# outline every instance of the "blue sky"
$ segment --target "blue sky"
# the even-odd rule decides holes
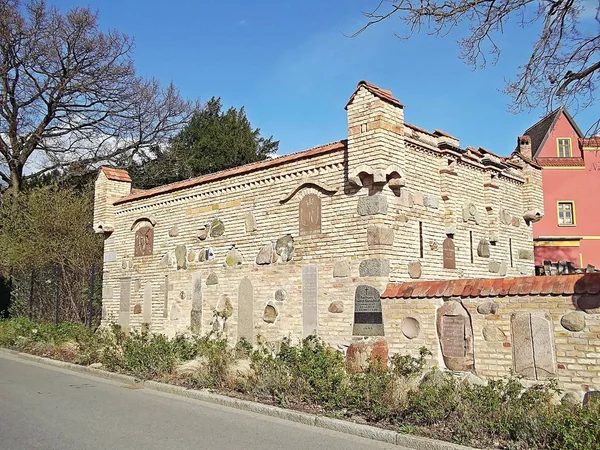
[[[74,5],[87,6],[98,11],[102,28],[115,28],[135,38],[134,58],[138,72],[146,77],[154,76],[166,84],[172,80],[185,97],[207,100],[212,96],[221,96],[225,106],[245,107],[252,124],[261,128],[264,136],[272,135],[281,141],[279,153],[284,154],[345,138],[347,134],[344,106],[359,80],[365,79],[391,91],[405,106],[406,121],[430,130],[438,128],[460,138],[462,146],[482,146],[505,156],[514,149],[517,135],[538,120],[543,110],[514,115],[508,112],[509,98],[501,93],[504,79],[514,75],[519,64],[525,61],[535,36],[532,29],[507,28],[500,42],[504,49],[499,64],[475,72],[458,59],[457,34],[440,39],[419,34],[406,42],[393,36],[400,26],[396,18],[380,24],[354,39],[343,36],[357,30],[365,22],[360,12],[375,7],[379,0],[230,0],[226,1],[206,0],[147,0],[143,1],[123,0],[53,0],[48,2],[64,9]],[[598,107],[576,113],[575,119],[584,131],[598,117]]]

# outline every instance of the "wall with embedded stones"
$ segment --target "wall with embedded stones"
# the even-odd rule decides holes
[[[386,325],[386,339],[391,352],[401,352],[417,356],[421,347],[426,346],[433,354],[429,364],[450,370],[471,371],[485,377],[508,377],[512,371],[526,380],[537,381],[557,379],[561,389],[583,393],[600,389],[600,276],[596,274],[542,277],[525,277],[497,279],[457,280],[442,282],[410,282],[390,284],[382,296],[383,320]]]
[[[349,139],[295,154],[147,191],[122,192],[131,189],[126,172],[102,168],[96,184],[95,229],[104,234],[103,322],[119,322],[126,328],[139,328],[146,322],[152,330],[171,335],[191,329],[197,332],[222,331],[232,339],[243,337],[253,340],[258,334],[271,341],[288,336],[299,338],[315,332],[333,344],[347,344],[356,336],[382,335],[394,342],[397,325],[393,320],[383,320],[379,296],[389,281],[530,274],[534,271],[531,228],[523,218],[539,187],[536,171],[526,178],[522,175],[531,168],[517,160],[511,162],[481,149],[460,149],[458,140],[441,132],[430,133],[404,123],[403,107],[387,92],[362,82],[348,105]]]

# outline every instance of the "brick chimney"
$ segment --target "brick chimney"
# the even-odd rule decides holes
[[[523,156],[529,159],[533,159],[531,143],[531,138],[527,135],[523,135],[518,138],[519,153]]]

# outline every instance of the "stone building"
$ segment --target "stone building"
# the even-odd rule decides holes
[[[151,330],[171,335],[191,329],[196,332],[222,331],[233,340],[244,337],[252,342],[258,334],[271,341],[287,336],[299,338],[316,332],[328,342],[343,345],[357,336],[385,336],[392,344],[401,332],[399,323],[386,323],[379,298],[388,283],[414,279],[426,280],[533,275],[532,223],[543,215],[540,169],[517,155],[504,159],[483,148],[461,147],[458,139],[440,130],[430,132],[404,121],[404,106],[387,91],[362,80],[346,106],[348,121],[347,140],[148,190],[133,189],[126,171],[102,167],[96,180],[94,229],[104,235],[103,322],[117,322],[126,328],[138,328],[147,323]]]

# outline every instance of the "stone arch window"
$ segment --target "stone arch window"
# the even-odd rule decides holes
[[[135,221],[131,228],[135,233],[134,253],[134,257],[138,257],[149,256],[153,254],[154,232],[154,226],[156,221],[151,218],[142,218]]]
[[[299,234],[302,235],[317,234],[321,232],[321,200],[318,195],[311,193],[303,197],[299,204]]]

